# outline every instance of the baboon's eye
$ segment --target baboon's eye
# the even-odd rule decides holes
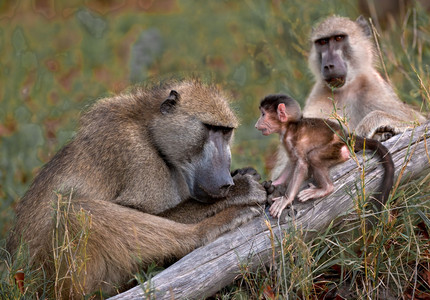
[[[328,39],[326,38],[322,39],[320,39],[316,41],[315,42],[315,43],[320,45],[323,46],[321,45],[326,45],[328,43]]]
[[[337,41],[338,42],[343,40],[345,36],[343,35],[338,35],[334,37],[335,41]]]
[[[205,126],[208,130],[219,131],[223,133],[225,135],[227,135],[233,132],[233,128],[221,126],[212,125],[208,124],[204,124]]]

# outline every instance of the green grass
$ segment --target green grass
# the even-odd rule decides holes
[[[197,73],[211,78],[231,92],[235,109],[241,120],[241,127],[236,131],[232,168],[254,165],[266,179],[277,143],[276,138],[264,137],[253,127],[257,118],[259,100],[269,93],[286,92],[303,104],[314,82],[307,66],[311,25],[329,15],[338,14],[355,19],[360,14],[355,1],[258,1],[254,0],[238,1],[137,1],[133,4],[117,1],[41,1],[0,1],[0,233],[1,247],[14,219],[13,208],[39,169],[74,133],[80,113],[98,98],[115,94],[133,83],[171,74]],[[344,241],[340,229],[332,229],[324,236],[309,242],[301,242],[299,232],[286,233],[283,242],[285,255],[277,269],[248,273],[244,266],[243,279],[219,297],[268,298],[272,294],[307,299],[326,293],[333,285],[354,289],[359,298],[372,298],[387,285],[398,295],[412,295],[412,290],[427,290],[425,270],[429,270],[428,239],[423,238],[429,227],[429,178],[400,188],[394,198],[401,211],[393,224],[385,224],[379,229],[363,234],[360,222],[352,229],[356,235],[355,240]],[[429,111],[430,95],[430,14],[419,7],[413,7],[401,21],[387,26],[376,35],[380,49],[380,72],[392,83],[401,99],[425,111]],[[20,297],[13,280],[16,269],[5,253],[1,267],[0,298],[13,299]],[[35,275],[25,268],[27,287],[26,297],[32,295],[38,283],[43,285],[43,274]],[[136,55],[135,49],[143,49],[149,54],[144,57]],[[291,249],[291,242],[299,246]]]
[[[429,195],[428,178],[417,185],[407,187],[407,192],[399,196],[392,208],[399,208],[401,212],[391,222],[387,221],[387,217],[381,217],[376,227],[370,228],[364,226],[365,222],[359,219],[342,227],[330,228],[310,241],[304,242],[303,233],[294,228],[283,233],[282,245],[273,237],[274,242],[281,246],[281,250],[275,250],[282,256],[278,259],[274,259],[269,269],[262,266],[256,271],[247,270],[247,266],[242,267],[242,276],[234,288],[230,286],[229,294],[231,298],[242,299],[242,297],[254,299],[321,299],[325,297],[331,299],[336,291],[346,299],[394,299],[403,298],[428,299],[430,292],[428,273],[429,269],[429,224],[430,202]]]

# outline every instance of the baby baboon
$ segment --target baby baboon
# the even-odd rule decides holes
[[[304,117],[313,118],[327,118],[332,114],[335,106],[337,115],[346,118],[350,130],[354,131],[357,135],[382,141],[411,127],[415,121],[422,122],[426,119],[418,112],[409,107],[400,101],[390,85],[382,78],[375,68],[375,51],[371,35],[371,30],[364,18],[360,17],[354,22],[347,18],[334,16],[328,18],[322,22],[312,31],[311,38],[312,47],[309,58],[309,66],[315,77],[316,82],[307,100],[303,111]],[[280,149],[278,156],[278,163],[272,171],[272,178],[276,179],[282,170],[287,158],[284,151]]]
[[[74,139],[60,150],[41,170],[16,208],[16,224],[8,239],[7,249],[14,254],[23,242],[28,246],[32,268],[42,268],[49,279],[57,278],[56,288],[62,284],[61,296],[65,298],[82,296],[99,289],[108,295],[124,290],[134,273],[154,262],[161,264],[167,260],[179,258],[230,229],[234,228],[260,213],[259,204],[265,202],[267,193],[255,179],[255,172],[239,172],[232,177],[230,173],[230,144],[234,129],[238,123],[222,91],[213,86],[208,86],[196,80],[165,83],[153,88],[138,88],[130,93],[100,100],[82,117],[80,127]],[[74,245],[86,245],[81,250],[73,253],[72,260],[55,265],[54,248],[60,238],[79,233],[84,218],[88,231],[84,240],[73,240]],[[68,195],[62,198],[67,208],[67,215],[63,214],[55,192]],[[85,271],[75,270],[73,263],[79,260],[85,262]]]
[[[316,118],[303,118],[298,102],[288,96],[282,95],[269,95],[262,100],[260,106],[261,115],[255,126],[259,130],[265,135],[276,133],[280,135],[281,142],[287,153],[289,162],[279,178],[272,184],[276,186],[287,183],[288,188],[284,196],[273,199],[274,203],[270,207],[271,216],[279,217],[285,207],[292,203],[297,194],[300,201],[304,202],[311,199],[323,197],[332,193],[334,188],[329,176],[329,169],[333,166],[349,159],[349,152],[346,142],[349,138],[337,123],[327,120]],[[379,141],[369,139],[365,140],[355,135],[351,142],[355,151],[363,150],[363,145],[366,144],[366,150],[374,151],[384,166],[385,173],[381,186],[375,197],[377,207],[386,202],[393,184],[394,176],[394,165],[390,153]],[[317,185],[299,192],[300,186],[309,175],[312,175]]]

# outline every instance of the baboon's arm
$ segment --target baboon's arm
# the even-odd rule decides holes
[[[230,190],[228,197],[211,204],[202,203],[192,199],[187,200],[176,207],[160,214],[160,216],[182,223],[197,223],[223,210],[228,207],[235,206],[265,204],[267,196],[264,188],[260,185],[256,179],[259,178],[259,174],[248,171],[248,173],[238,173],[233,176],[234,184],[235,184]],[[193,211],[193,215],[189,213]]]

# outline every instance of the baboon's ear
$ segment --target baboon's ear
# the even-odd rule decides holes
[[[171,90],[169,95],[163,103],[162,103],[160,107],[160,111],[163,115],[168,114],[174,111],[177,103],[178,102],[180,98],[180,94],[176,91],[175,90]]]
[[[288,113],[287,113],[285,104],[284,103],[280,103],[277,108],[277,112],[278,120],[282,122],[283,123],[287,123],[285,122],[290,121],[288,117]]]
[[[356,20],[356,22],[362,29],[366,36],[371,36],[371,29],[367,21],[363,16],[364,15],[360,15]]]

